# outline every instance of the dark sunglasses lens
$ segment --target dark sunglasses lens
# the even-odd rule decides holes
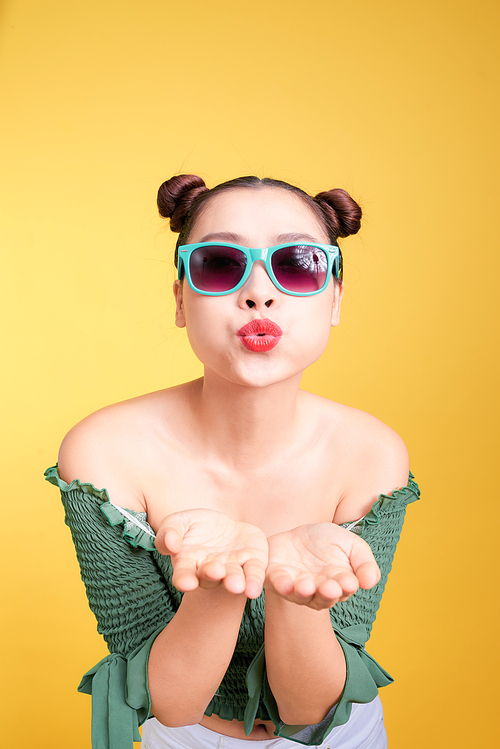
[[[240,282],[245,271],[247,260],[244,253],[235,248],[214,245],[198,248],[192,252],[190,259],[190,272],[192,281],[195,287],[201,291],[216,293],[231,290]]]
[[[327,276],[328,258],[325,251],[317,247],[305,245],[283,247],[272,254],[271,262],[272,267],[277,280],[286,290],[298,293],[311,293],[324,287]]]

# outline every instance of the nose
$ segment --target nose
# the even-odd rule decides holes
[[[239,304],[241,308],[254,308],[260,311],[267,308],[276,307],[279,303],[279,291],[273,283],[266,270],[263,261],[256,261],[253,265],[250,275],[246,282],[239,292]]]

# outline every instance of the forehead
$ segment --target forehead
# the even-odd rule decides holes
[[[213,196],[201,208],[190,233],[189,242],[203,241],[206,236],[219,233],[233,234],[249,242],[249,246],[264,246],[275,243],[274,238],[284,234],[304,235],[321,243],[329,243],[324,228],[314,211],[297,195],[287,190],[274,187],[264,186],[257,188],[241,188],[229,189]]]

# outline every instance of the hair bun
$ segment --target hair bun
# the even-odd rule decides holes
[[[345,190],[341,189],[333,189],[316,194],[315,198],[328,213],[340,237],[346,237],[356,233],[360,230],[362,212],[361,208]]]
[[[192,205],[197,196],[208,190],[203,179],[196,175],[187,175],[183,174],[172,177],[161,185],[158,191],[157,202],[159,212],[162,217],[170,219],[170,227],[172,231],[177,232],[181,231],[183,224]]]

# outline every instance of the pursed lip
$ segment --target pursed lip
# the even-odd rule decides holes
[[[242,327],[237,334],[245,348],[251,351],[260,352],[269,351],[278,344],[283,333],[279,325],[268,319],[254,319]]]

